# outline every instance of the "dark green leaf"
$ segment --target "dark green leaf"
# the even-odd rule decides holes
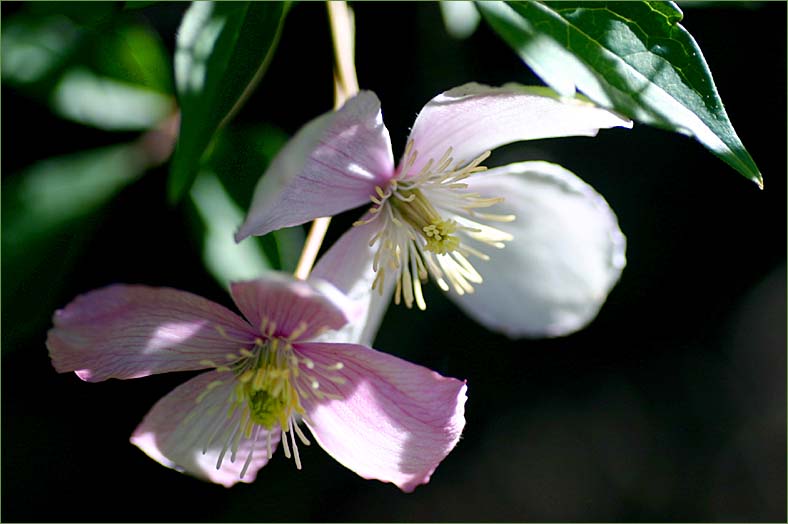
[[[247,210],[256,185],[269,164],[279,150],[287,141],[288,135],[276,127],[266,124],[260,124],[255,126],[237,127],[229,126],[222,129],[217,135],[210,150],[206,154],[205,167],[216,173],[225,189],[240,209]],[[255,244],[258,240],[273,268],[294,271],[304,240],[304,228],[297,227],[283,229],[261,237],[255,237]],[[241,220],[234,227],[240,226]]]
[[[36,91],[37,85],[56,75],[59,70],[72,55],[77,48],[82,31],[74,22],[63,16],[52,16],[40,17],[24,13],[20,13],[3,19],[2,24],[2,82]]]
[[[95,216],[120,190],[138,178],[150,163],[137,144],[125,144],[41,161],[27,170],[3,179],[2,200],[3,303],[12,302],[6,298],[13,297],[13,307],[4,311],[4,318],[15,327],[13,331],[16,335],[28,334],[47,321],[56,304],[52,303],[60,287],[66,282],[65,278],[78,258],[96,223]],[[4,345],[9,347],[14,348],[14,343]]]
[[[142,9],[158,3],[158,0],[132,0],[124,2],[123,8],[129,10]]]
[[[205,165],[216,173],[235,201],[244,209],[248,208],[257,183],[278,151],[282,148],[289,138],[287,133],[276,127],[268,124],[257,124],[249,126],[227,126],[218,133],[210,149],[206,154]]]
[[[191,188],[189,194],[191,202],[199,218],[198,234],[203,253],[203,262],[206,268],[222,286],[226,287],[232,281],[259,277],[262,272],[274,269],[290,272],[294,270],[305,238],[304,229],[299,227],[282,229],[261,237],[250,237],[237,245],[232,238],[243,220],[256,184],[272,159],[288,139],[288,135],[276,127],[264,124],[237,128],[231,125],[220,129],[206,153],[202,169]]]
[[[538,2],[527,0],[515,2],[478,2],[477,5],[488,23],[548,85],[563,95],[572,95],[577,88],[595,102],[635,120],[692,136],[743,175],[762,186],[761,174],[735,132],[725,111],[704,58],[695,40],[679,23],[683,15],[675,4],[668,2]]]
[[[30,13],[42,16],[47,16],[62,15],[83,26],[97,26],[110,20],[120,9],[120,4],[117,2],[105,1],[97,1],[83,2],[85,1],[69,2],[52,1],[48,2],[29,2],[26,7]]]
[[[93,48],[92,64],[95,70],[103,75],[147,88],[162,93],[173,94],[173,84],[171,60],[167,51],[156,32],[146,25],[128,22],[119,24],[106,34],[101,35],[101,45]]]
[[[185,14],[179,30],[175,58],[176,87],[181,108],[181,125],[179,139],[172,163],[168,190],[171,201],[179,199],[190,186],[198,170],[203,153],[217,130],[243,102],[267,68],[277,45],[288,4],[277,2],[254,2],[234,3],[194,2]]]
[[[106,130],[142,130],[151,128],[173,112],[175,106],[172,94],[171,66],[163,45],[153,30],[133,20],[131,16],[121,14],[99,27],[89,28],[75,24],[71,19],[61,14],[46,14],[38,15],[22,12],[3,20],[2,49],[2,68],[3,80],[44,103],[48,103],[59,116]]]
[[[11,253],[21,250],[31,241],[91,212],[108,201],[118,191],[139,176],[147,166],[147,162],[136,144],[125,144],[41,161],[22,173],[4,179],[2,194],[3,208],[2,238],[3,246],[11,249]]]
[[[62,116],[84,124],[107,130],[144,130],[152,128],[173,112],[175,108],[172,90],[171,68],[169,58],[157,34],[150,28],[133,21],[131,16],[121,13],[113,23],[88,32],[86,39],[90,44],[80,56],[80,60],[65,72],[52,92],[50,100],[55,111]]]

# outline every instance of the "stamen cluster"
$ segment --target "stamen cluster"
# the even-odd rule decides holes
[[[310,442],[298,425],[299,419],[308,419],[301,400],[313,397],[317,399],[342,399],[338,395],[320,390],[320,383],[313,372],[316,367],[320,367],[321,375],[336,384],[344,384],[344,379],[329,372],[343,369],[343,364],[339,362],[329,366],[316,364],[313,360],[300,354],[292,345],[309,327],[303,321],[288,337],[276,336],[276,323],[263,318],[260,328],[261,336],[249,343],[238,341],[245,344],[237,354],[226,354],[227,364],[219,365],[211,360],[202,363],[230,375],[227,380],[212,381],[197,398],[197,403],[202,402],[211,391],[231,381],[234,385],[224,403],[210,413],[215,417],[204,436],[203,455],[214,442],[221,442],[223,446],[218,458],[216,468],[220,469],[226,454],[230,450],[230,461],[234,462],[242,439],[249,440],[253,443],[241,473],[242,479],[250,464],[256,443],[265,435],[268,458],[272,457],[272,436],[279,426],[285,457],[294,459],[297,468],[302,469],[296,438],[308,446]],[[217,329],[223,337],[229,338],[221,327],[217,325]]]
[[[481,164],[490,154],[489,150],[468,163],[462,160],[455,163],[450,147],[439,160],[429,159],[418,174],[410,175],[418,154],[411,139],[406,148],[403,167],[386,188],[376,187],[376,194],[370,197],[373,204],[368,217],[355,223],[357,225],[380,221],[380,228],[370,241],[370,246],[378,244],[373,263],[373,269],[378,272],[372,286],[382,294],[388,271],[396,278],[395,303],[403,301],[409,309],[415,303],[422,311],[426,308],[421,285],[431,275],[441,289],[448,292],[451,288],[460,295],[474,292],[473,284],[482,284],[482,277],[467,258],[472,256],[485,261],[490,257],[466,243],[458,233],[469,239],[497,248],[504,248],[504,242],[512,240],[511,234],[483,224],[477,220],[504,222],[514,221],[515,216],[481,213],[477,210],[500,203],[504,198],[486,198],[469,190],[465,179],[476,173],[486,170]]]

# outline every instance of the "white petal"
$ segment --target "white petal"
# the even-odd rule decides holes
[[[484,152],[515,141],[568,136],[595,136],[599,129],[619,126],[631,128],[632,122],[580,98],[561,98],[548,88],[536,86],[523,86],[512,83],[497,88],[475,83],[469,83],[442,93],[430,101],[419,114],[415,122],[410,136],[418,153],[417,159],[410,171],[416,174],[431,157],[436,163],[451,146],[453,160],[469,162]]]
[[[377,221],[371,223],[352,227],[321,257],[314,269],[309,280],[316,283],[320,280],[327,281],[346,296],[346,302],[343,306],[349,321],[344,327],[336,331],[329,331],[320,336],[318,340],[328,342],[342,342],[372,345],[377,332],[393,293],[395,278],[386,278],[383,294],[371,288],[376,275],[372,268],[372,262],[375,251],[368,245],[378,228]]]
[[[374,92],[362,91],[350,100],[338,111],[324,114],[305,125],[279,152],[256,187],[249,213],[235,237],[237,242],[250,235],[263,235],[274,230],[304,223],[317,217],[333,215],[369,203],[369,196],[375,193],[375,186],[385,185],[393,174],[393,162],[389,134],[382,120],[380,102]]]
[[[228,399],[234,396],[235,382],[229,373],[214,372],[202,373],[191,379],[160,399],[148,413],[132,435],[131,442],[153,459],[165,466],[197,477],[229,487],[239,482],[252,482],[261,468],[268,463],[268,431],[260,427],[254,428],[251,439],[242,434],[236,436],[235,429],[241,427],[241,411],[235,410],[233,416],[228,416]],[[280,431],[276,428],[270,432],[271,450],[279,443]]]
[[[625,266],[625,238],[619,229],[616,217],[602,197],[572,173],[560,166],[544,162],[523,162],[489,170],[483,176],[473,177],[470,182],[471,189],[486,196],[503,196],[507,200],[489,209],[497,213],[517,215],[514,222],[492,225],[513,235],[514,239],[504,249],[486,248],[492,260],[475,264],[485,282],[475,287],[475,293],[462,296],[450,295],[469,315],[491,329],[502,332],[511,337],[560,336],[569,334],[586,326],[596,315]]]

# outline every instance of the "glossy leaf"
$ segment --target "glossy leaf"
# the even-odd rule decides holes
[[[105,34],[100,35],[101,45],[93,47],[92,65],[96,71],[111,78],[127,82],[162,93],[173,94],[172,64],[170,56],[159,36],[153,29],[143,24],[130,22],[131,16],[124,14],[124,23],[119,23]]]
[[[527,0],[515,2],[477,2],[477,6],[488,23],[548,85],[563,95],[572,95],[576,88],[594,101],[637,121],[695,137],[708,149],[746,177],[762,186],[762,175],[738,137],[726,113],[705,60],[695,40],[679,23],[684,14],[672,2],[538,2]]]
[[[219,283],[229,291],[229,282],[257,278],[264,272],[274,268],[265,256],[261,245],[257,242],[236,244],[232,238],[236,229],[243,219],[243,213],[228,194],[215,174],[209,171],[201,171],[190,190],[190,197],[203,225],[203,233],[202,244],[204,265]]]
[[[243,102],[266,70],[276,48],[288,5],[278,2],[194,2],[184,15],[178,34],[175,62],[176,88],[182,114],[180,135],[171,167],[168,191],[171,201],[179,199],[190,186],[199,168],[202,155],[217,130]]]

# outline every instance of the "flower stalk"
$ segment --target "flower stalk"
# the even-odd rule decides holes
[[[358,93],[359,89],[354,60],[355,30],[353,12],[344,0],[328,0],[327,7],[335,57],[334,80],[334,109],[340,109],[346,100]],[[315,261],[331,221],[331,217],[321,217],[314,220],[307,237],[294,273],[295,277],[302,280],[307,278]]]

